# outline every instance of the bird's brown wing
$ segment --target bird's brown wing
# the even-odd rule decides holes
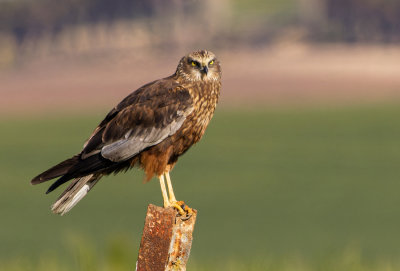
[[[182,125],[186,118],[193,111],[192,99],[188,90],[178,85],[174,85],[168,82],[157,81],[140,89],[130,97],[129,96],[110,112],[106,118],[96,129],[91,137],[86,144],[81,154],[81,158],[85,159],[95,154],[100,153],[102,157],[113,162],[119,162],[124,161],[136,155],[145,149],[159,143],[169,136],[173,135]]]
[[[146,148],[157,144],[176,132],[182,125],[186,118],[193,111],[193,103],[189,91],[171,80],[165,79],[155,81],[140,88],[128,96],[112,110],[94,131],[90,138],[85,144],[81,153],[55,166],[34,178],[31,182],[34,184],[40,183],[61,176],[56,182],[51,185],[47,193],[52,191],[56,188],[70,179],[85,176],[92,173],[98,172],[125,161],[136,155]],[[66,161],[73,161],[67,164]]]

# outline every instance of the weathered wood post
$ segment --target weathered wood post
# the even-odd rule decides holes
[[[177,215],[177,211],[171,207],[169,208],[163,208],[150,204],[148,208],[137,261],[136,266],[136,271],[185,271],[187,261],[189,257],[192,241],[192,235],[197,215],[197,211],[193,209],[193,215],[188,219],[183,219]]]

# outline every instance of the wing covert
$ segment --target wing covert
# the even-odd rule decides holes
[[[178,86],[165,85],[165,82],[160,82],[156,81],[151,85],[147,85],[132,94],[138,96],[131,99],[131,103],[127,104],[125,100],[124,107],[120,109],[116,114],[115,111],[121,104],[113,109],[113,116],[107,122],[103,121],[85,145],[82,155],[83,159],[100,152],[103,157],[114,162],[118,162],[126,160],[132,157],[148,147],[155,145],[161,142],[169,136],[173,135],[182,125],[189,114],[193,111],[192,100],[188,90]]]
[[[152,125],[145,126],[140,123],[133,128],[127,131],[123,138],[115,141],[110,140],[112,143],[106,145],[102,148],[101,153],[103,157],[115,162],[123,161],[132,157],[148,147],[158,144],[169,136],[173,135],[182,125],[188,115],[192,112],[193,108],[189,107],[184,111],[178,111],[171,115],[160,119],[161,123],[156,122],[156,118],[155,121]],[[166,107],[163,111],[168,111]]]

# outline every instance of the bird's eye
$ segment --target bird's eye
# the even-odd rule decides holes
[[[191,65],[194,67],[198,65],[197,64],[195,61],[191,61]]]
[[[212,60],[207,64],[209,65],[213,65],[214,64],[214,60]]]

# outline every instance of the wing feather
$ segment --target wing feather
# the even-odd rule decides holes
[[[110,144],[106,145],[102,148],[101,153],[103,157],[115,162],[123,161],[132,157],[148,147],[153,146],[161,142],[169,136],[173,135],[182,125],[186,119],[187,115],[191,113],[192,109],[186,111],[185,114],[177,117],[172,122],[165,124],[160,127],[151,126],[149,127],[145,127],[137,126],[135,132],[130,135],[129,137],[118,140]]]
[[[192,99],[188,90],[183,88],[176,83],[174,84],[169,80],[163,79],[144,86],[124,99],[120,104],[113,109],[95,130],[90,138],[86,143],[81,154],[82,160],[100,152],[103,157],[114,162],[119,162],[124,161],[136,155],[146,148],[156,145],[175,133],[182,125],[188,116],[193,110],[193,106]]]

